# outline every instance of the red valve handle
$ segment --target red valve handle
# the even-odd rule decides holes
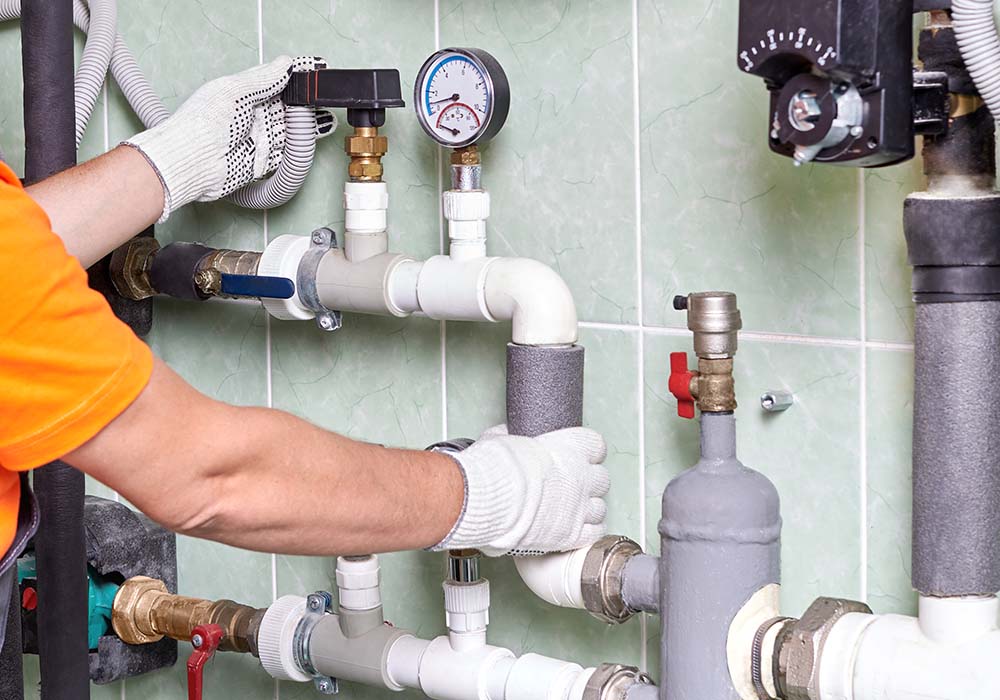
[[[196,626],[192,633],[192,643],[195,648],[187,662],[188,700],[202,700],[203,686],[203,670],[208,661],[213,657],[224,636],[224,631],[219,625],[213,624]]]
[[[695,418],[695,401],[690,389],[692,380],[697,375],[688,369],[688,360],[686,352],[676,352],[670,354],[670,361],[669,390],[678,399],[678,415],[683,418],[690,419]]]

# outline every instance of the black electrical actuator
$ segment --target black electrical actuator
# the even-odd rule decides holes
[[[281,97],[287,105],[327,108],[346,108],[348,113],[348,122],[355,127],[380,127],[385,124],[385,109],[406,107],[401,92],[399,71],[395,69],[335,69],[323,68],[318,70],[293,72]]]
[[[770,94],[769,129],[771,150],[794,159],[799,164],[811,161],[863,167],[885,166],[911,158],[914,153],[914,123],[913,26],[914,0],[740,0],[738,64],[741,70],[764,79]],[[919,103],[925,104],[929,88],[921,82]],[[925,114],[921,133],[929,133]]]

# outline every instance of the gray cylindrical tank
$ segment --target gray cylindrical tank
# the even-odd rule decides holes
[[[727,640],[732,619],[756,591],[780,580],[780,510],[778,492],[767,478],[741,464],[736,457],[735,420],[733,413],[703,413],[701,417],[701,459],[698,464],[670,482],[663,495],[663,515],[658,527],[661,537],[661,667],[660,700],[739,700],[728,670]]]
[[[972,301],[961,303],[921,303],[916,306],[915,383],[913,463],[913,585],[921,594],[939,596],[992,594],[1000,589],[1000,301]]]

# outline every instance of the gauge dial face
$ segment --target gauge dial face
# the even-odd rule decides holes
[[[472,50],[447,49],[434,55],[424,65],[417,80],[415,104],[421,124],[426,132],[440,144],[449,147],[464,147],[495,134],[506,115],[506,107],[509,103],[509,94],[499,96],[505,98],[499,125],[494,122],[499,115],[497,108],[497,82],[501,82],[501,89],[506,91],[506,79],[493,59],[494,71]],[[500,81],[495,78],[496,71],[500,73]]]

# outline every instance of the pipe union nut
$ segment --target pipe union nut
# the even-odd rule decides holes
[[[624,536],[610,535],[597,541],[588,551],[582,568],[581,581],[582,595],[586,609],[596,618],[609,624],[620,624],[631,618],[634,613],[625,603],[622,595],[623,575],[626,564],[630,558],[643,552],[638,544]]]
[[[785,700],[820,700],[819,680],[821,655],[830,632],[839,619],[850,613],[872,614],[872,610],[863,603],[849,600],[820,597],[810,606],[799,620],[786,626],[780,634],[777,646],[777,667],[775,675],[780,696]]]
[[[652,685],[652,679],[636,667],[619,664],[605,663],[598,666],[587,682],[582,695],[582,700],[625,700],[630,688],[637,684]]]
[[[136,576],[125,581],[119,589],[114,599],[112,613],[112,626],[114,631],[123,642],[134,645],[154,643],[162,639],[164,635],[152,633],[149,617],[152,601],[162,595],[169,595],[168,591],[163,581],[142,576]]]

